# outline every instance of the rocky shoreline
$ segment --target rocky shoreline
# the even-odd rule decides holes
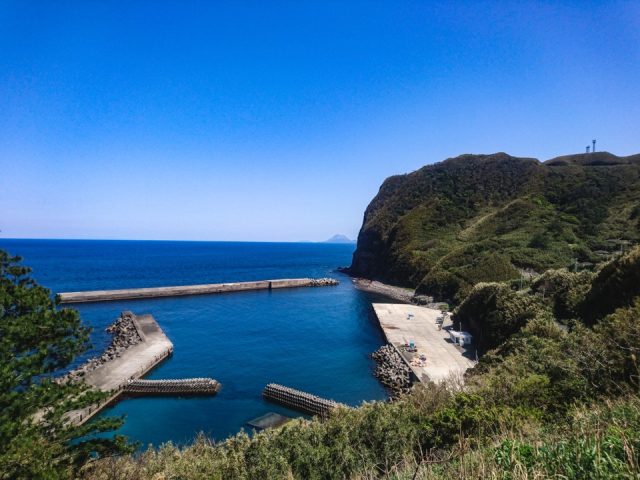
[[[392,399],[409,392],[412,386],[411,375],[411,371],[393,346],[387,344],[381,347],[370,355],[377,363],[374,374],[383,385],[390,391],[390,395]]]
[[[135,316],[131,311],[126,311],[121,313],[120,317],[112,324],[106,328],[107,332],[113,335],[111,343],[100,357],[93,357],[79,367],[69,372],[63,379],[73,381],[79,381],[88,373],[96,369],[102,365],[114,359],[119,357],[129,348],[143,341],[138,332],[134,323]]]
[[[374,280],[354,277],[352,280],[357,289],[381,295],[403,303],[409,303],[427,307],[427,308],[440,309],[444,302],[436,302],[433,297],[425,295],[416,295],[414,290],[407,288],[390,285]]]

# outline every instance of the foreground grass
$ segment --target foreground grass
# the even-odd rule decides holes
[[[350,478],[359,479],[390,478],[399,480],[412,479],[486,478],[507,479],[558,478],[640,478],[640,399],[634,395],[611,401],[578,406],[568,411],[564,420],[535,419],[531,416],[515,425],[510,419],[494,418],[491,435],[486,428],[481,435],[468,430],[445,447],[435,439],[444,432],[437,427],[435,420],[442,415],[430,415],[430,422],[422,423],[429,415],[420,416],[417,409],[431,409],[433,414],[457,395],[445,388],[435,388],[435,392],[422,389],[395,404],[372,403],[356,410],[339,412],[324,422],[297,422],[280,430],[263,432],[250,438],[242,433],[217,446],[202,436],[191,446],[183,449],[167,444],[156,450],[150,449],[139,455],[101,460],[84,468],[84,478],[105,480],[126,479],[235,479]],[[426,441],[425,436],[431,436],[433,441]]]
[[[634,397],[599,406],[582,407],[575,410],[569,423],[561,428],[540,427],[535,433],[524,434],[520,431],[506,431],[494,438],[490,446],[465,450],[464,444],[460,445],[457,456],[454,449],[445,455],[426,457],[420,464],[404,466],[390,477],[398,480],[411,479],[447,479],[451,478],[470,479],[483,478],[520,480],[542,478],[590,479],[629,478],[640,478],[640,405],[638,398]]]

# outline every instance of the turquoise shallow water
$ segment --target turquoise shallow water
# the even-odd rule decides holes
[[[277,382],[357,406],[361,401],[387,398],[385,391],[372,375],[374,365],[368,355],[384,342],[371,310],[372,296],[354,289],[349,278],[335,271],[336,267],[350,263],[353,245],[268,243],[21,240],[0,239],[0,248],[24,257],[24,263],[34,268],[33,277],[55,292],[65,291],[224,282],[261,279],[332,276],[342,282],[336,287],[311,288],[85,304],[77,306],[84,321],[94,328],[92,336],[93,348],[78,363],[106,348],[110,337],[103,330],[124,310],[152,314],[175,345],[174,355],[149,374],[147,378],[167,378],[201,376],[213,377],[222,383],[222,391],[214,398],[141,398],[125,400],[106,410],[103,415],[126,415],[126,422],[119,432],[145,444],[172,441],[180,444],[188,442],[200,431],[218,440],[240,430],[247,421],[271,410],[293,416],[298,414],[261,400],[261,391],[268,382]]]

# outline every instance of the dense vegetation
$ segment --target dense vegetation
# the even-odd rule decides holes
[[[467,373],[464,386],[455,378],[442,385],[418,386],[409,394],[391,403],[371,403],[354,410],[338,410],[326,421],[295,421],[278,430],[266,431],[250,437],[242,433],[220,444],[213,444],[203,437],[183,450],[170,445],[141,454],[93,463],[83,471],[86,478],[242,479],[271,478],[330,479],[351,478],[550,478],[637,478],[640,473],[640,302],[635,280],[640,247],[604,265],[596,273],[580,274],[563,270],[546,272],[527,288],[515,292],[508,283],[478,284],[455,312],[456,320],[465,324],[473,318],[475,327],[482,330],[485,353],[476,367]],[[580,315],[614,278],[619,292],[615,298],[608,297],[599,317]]]
[[[410,174],[392,177],[386,180],[366,210],[351,268],[354,275],[377,279],[395,284],[418,287],[418,291],[455,304],[460,302],[477,283],[512,280],[552,268],[591,266],[605,260],[630,243],[637,243],[640,238],[640,155],[620,157],[601,152],[557,158],[543,163],[534,159],[516,158],[503,153],[491,155],[465,155],[428,166]]]
[[[122,438],[116,437],[112,440],[91,438],[90,434],[111,430],[121,425],[119,420],[105,419],[80,427],[66,424],[63,417],[66,412],[89,405],[101,398],[100,394],[88,391],[79,384],[63,384],[55,382],[51,373],[66,366],[79,353],[87,349],[88,331],[82,326],[76,310],[57,309],[48,290],[35,284],[29,276],[29,269],[19,264],[20,259],[0,250],[0,479],[67,478],[90,458],[129,451]]]

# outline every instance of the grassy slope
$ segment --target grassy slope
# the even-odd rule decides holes
[[[591,156],[581,155],[562,157],[543,163],[533,159],[516,158],[505,154],[484,155],[466,155],[425,167],[413,173],[386,180],[366,211],[352,267],[354,274],[418,288],[421,292],[458,303],[479,281],[498,281],[518,278],[522,269],[539,271],[569,266],[577,262],[600,262],[608,252],[619,248],[618,239],[634,243],[640,238],[640,156],[621,158],[602,152]]]

